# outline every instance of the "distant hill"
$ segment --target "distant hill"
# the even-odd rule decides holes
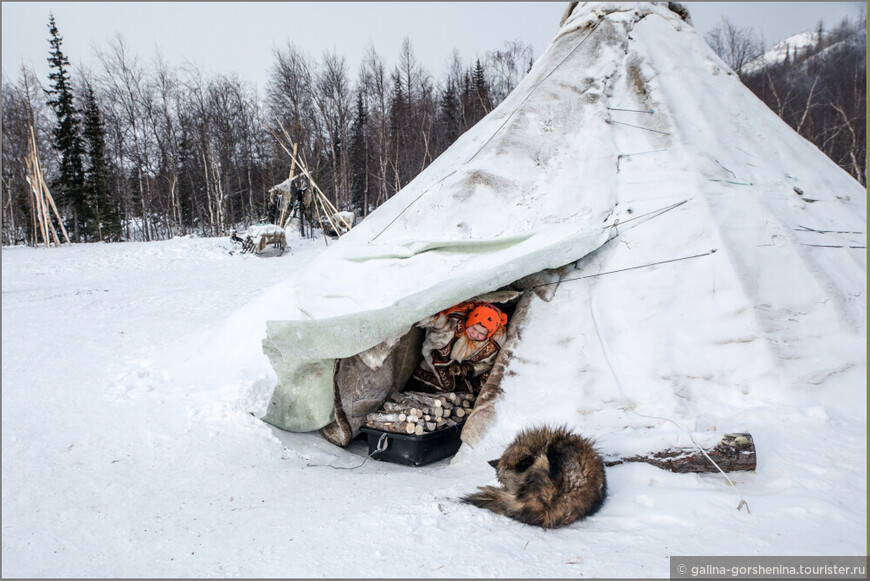
[[[864,42],[865,32],[864,27],[841,26],[831,31],[804,31],[790,36],[775,44],[761,55],[752,60],[744,66],[743,71],[744,75],[751,75],[760,71],[767,67],[794,62],[802,62],[810,60],[819,55],[835,51]]]
[[[813,49],[818,43],[818,33],[813,31],[805,31],[793,35],[779,42],[774,45],[761,55],[746,64],[743,70],[745,74],[752,74],[761,70],[766,66],[778,65],[801,54],[805,54]],[[823,37],[831,35],[829,33],[823,33]]]
[[[803,31],[782,40],[743,67],[740,76],[741,80],[776,113],[802,136],[814,144],[866,187],[866,34],[864,21],[844,20],[832,30]]]

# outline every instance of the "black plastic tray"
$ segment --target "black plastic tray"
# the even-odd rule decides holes
[[[380,430],[364,426],[359,429],[367,434],[368,450],[369,456],[378,460],[413,466],[420,466],[432,463],[454,455],[459,449],[462,443],[460,437],[462,425],[456,425],[418,436]]]

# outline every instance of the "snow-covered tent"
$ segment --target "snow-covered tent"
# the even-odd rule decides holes
[[[553,42],[514,92],[402,190],[299,273],[287,292],[288,318],[268,321],[263,347],[279,379],[264,420],[289,431],[325,429],[333,441],[344,442],[377,402],[359,394],[396,390],[411,371],[420,338],[413,325],[422,318],[471,297],[494,292],[516,312],[497,387],[486,400],[473,434],[462,434],[466,443],[504,442],[521,426],[540,420],[580,423],[613,447],[641,446],[652,416],[695,428],[752,429],[753,410],[787,399],[791,390],[832,389],[846,406],[863,405],[865,358],[865,189],[759,101],[669,3],[571,3]],[[621,441],[614,424],[631,431]]]

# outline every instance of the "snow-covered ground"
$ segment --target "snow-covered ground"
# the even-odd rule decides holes
[[[2,249],[2,576],[7,577],[208,577],[212,576],[449,577],[483,576],[544,577],[668,576],[668,555],[707,554],[863,554],[865,546],[865,411],[850,392],[863,383],[861,368],[849,371],[829,394],[801,388],[776,396],[777,406],[764,397],[741,418],[750,424],[759,449],[759,470],[733,475],[738,493],[719,475],[676,475],[644,464],[608,468],[609,497],[599,514],[565,529],[544,531],[456,502],[457,497],[493,480],[490,467],[473,457],[415,469],[366,459],[362,441],[340,450],[317,435],[285,433],[260,421],[273,384],[267,368],[246,343],[256,343],[233,312],[245,312],[263,290],[298,270],[324,248],[322,240],[290,241],[290,250],[281,257],[229,255],[229,239],[176,238],[167,242],[81,245],[52,249],[15,247]],[[202,367],[200,349],[227,335],[238,340],[238,350],[227,342],[223,356],[248,352],[234,366],[256,370],[246,380],[214,378],[214,369]],[[595,429],[620,434],[619,412],[610,411]],[[572,373],[569,364],[553,369],[545,380]],[[748,501],[751,513],[736,510],[739,497]],[[544,403],[544,411],[563,407],[561,402]]]
[[[671,555],[863,555],[866,545],[866,190],[763,107],[692,30],[662,5],[580,4],[523,85],[409,185],[327,251],[322,240],[293,240],[283,256],[232,255],[228,238],[2,249],[2,575],[50,577],[667,577]],[[277,378],[261,348],[267,321],[297,316],[307,295],[327,320],[354,308],[370,308],[386,283],[383,265],[411,264],[400,281],[430,287],[431,272],[382,251],[369,237],[394,223],[382,238],[442,235],[448,225],[461,242],[500,234],[483,207],[502,219],[499,203],[546,226],[581,216],[620,217],[620,236],[581,260],[576,276],[605,273],[670,259],[696,258],[560,284],[551,302],[534,301],[506,377],[495,420],[483,441],[450,460],[415,469],[368,459],[363,441],[338,449],[315,433],[287,433],[261,421]],[[654,451],[667,442],[689,446],[688,433],[747,431],[756,439],[758,470],[730,475],[734,487],[720,474],[678,475],[639,463],[607,469],[609,495],[600,513],[563,529],[545,531],[457,502],[457,498],[495,480],[489,461],[524,426],[561,421],[594,438],[606,456]],[[362,265],[344,280],[336,257]],[[630,219],[673,204],[673,210],[646,221]],[[303,289],[303,282],[323,279],[333,285]],[[425,191],[437,178],[452,186]]]

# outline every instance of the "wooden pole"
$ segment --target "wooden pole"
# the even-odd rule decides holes
[[[49,247],[49,239],[45,217],[44,201],[41,188],[38,183],[38,180],[34,166],[34,154],[32,148],[25,159],[27,172],[27,180],[30,186],[36,207],[36,215],[39,229],[42,233],[42,239],[46,247]],[[37,237],[36,244],[40,243]]]
[[[298,165],[305,176],[309,181],[324,208],[324,212],[327,216],[327,220],[336,232],[340,232],[330,218],[330,214],[338,215],[338,211],[321,190],[311,175],[304,163],[300,162],[294,154],[296,150],[294,145],[294,153],[292,153],[281,142],[276,134],[280,146],[288,153],[294,162]],[[286,130],[278,119],[275,119],[288,141],[292,142]],[[352,227],[342,216],[337,216],[344,224],[348,230]],[[321,218],[321,227],[323,226],[323,222]]]
[[[36,183],[31,183],[32,187],[39,191],[33,193],[41,200],[41,205],[45,210],[45,220],[50,229],[56,245],[60,246],[60,242],[58,238],[57,233],[51,221],[48,212],[48,205],[52,209],[67,245],[71,242],[55,203],[48,187],[44,179],[39,158],[33,125],[29,125],[30,141],[30,163],[33,167],[34,176]]]
[[[332,214],[338,214],[338,210],[331,203],[316,183],[305,165],[300,163],[296,155],[297,149],[297,145],[290,137],[280,120],[276,118],[276,121],[287,139],[288,143],[293,143],[294,152],[291,152],[284,144],[280,138],[260,117],[257,111],[252,108],[251,110],[264,127],[271,133],[281,147],[290,157],[293,163],[298,165],[303,174],[317,193],[325,200],[324,207],[332,208]],[[341,216],[337,216],[349,231],[352,226]],[[338,232],[333,223],[333,228]]]
[[[278,225],[283,228],[285,223],[287,210],[292,197],[290,193],[286,192],[283,196],[282,201],[282,208],[279,220]],[[292,183],[294,178],[296,166],[295,155],[297,152],[298,143],[293,143],[293,155],[291,155],[291,166],[288,183],[292,193]]]

